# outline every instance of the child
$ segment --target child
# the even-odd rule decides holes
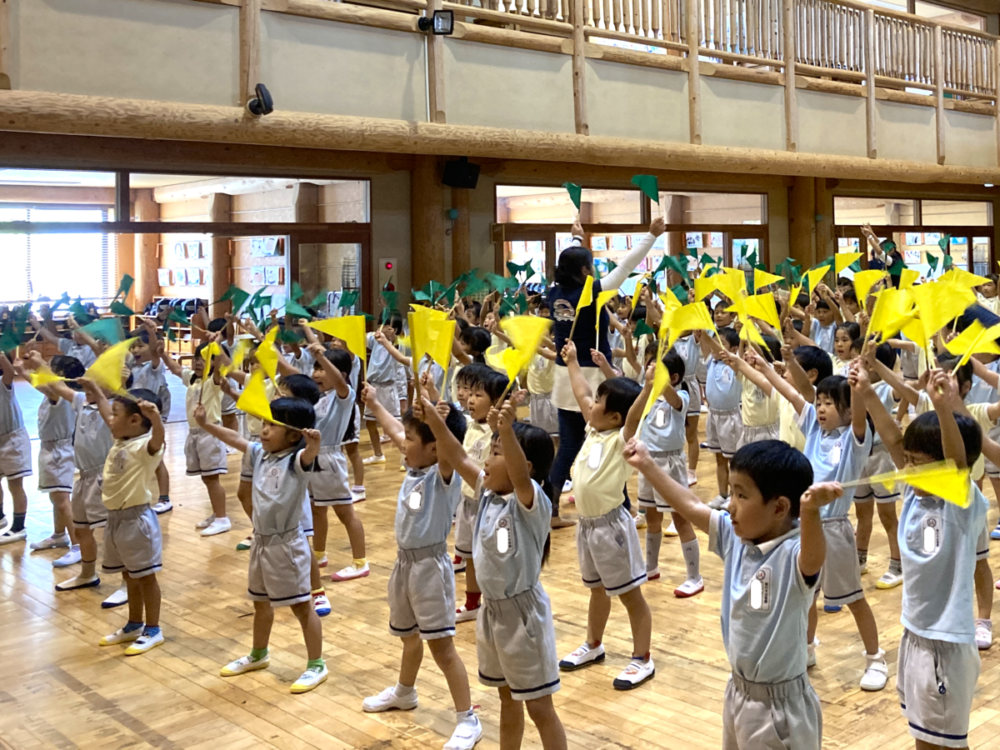
[[[306,670],[289,688],[293,694],[310,692],[328,679],[328,669],[322,657],[322,626],[311,602],[309,563],[312,553],[300,526],[300,519],[308,478],[320,452],[321,435],[313,426],[316,414],[308,402],[294,398],[279,398],[269,404],[275,422],[263,422],[260,443],[250,443],[235,432],[208,420],[205,405],[195,406],[194,416],[202,430],[249,456],[253,471],[253,514],[254,542],[251,547],[248,577],[248,596],[254,603],[253,644],[250,654],[228,664],[219,672],[225,678],[267,668],[269,664],[268,645],[274,618],[274,606],[289,606],[301,625],[308,658]]]
[[[688,475],[685,451],[685,422],[690,401],[690,384],[684,380],[685,364],[678,352],[673,348],[664,355],[663,362],[670,379],[661,393],[656,395],[651,409],[641,424],[640,437],[648,446],[657,465],[682,486],[686,485]],[[665,496],[658,494],[640,473],[638,484],[638,506],[646,510],[646,575],[648,580],[660,579],[659,554],[662,538],[662,514],[670,513],[680,541],[687,574],[686,580],[673,591],[676,598],[686,598],[699,594],[705,589],[699,568],[700,554],[698,542],[693,528],[684,517],[674,512]],[[655,363],[647,369],[644,389],[629,411],[639,410],[640,417],[650,397],[655,376]]]
[[[813,311],[806,312],[814,312],[815,316],[811,321],[808,338],[817,346],[830,354],[834,354],[834,343],[837,326],[836,314],[831,305],[826,299],[820,299],[812,305]]]
[[[388,587],[389,633],[402,639],[403,651],[398,683],[363,701],[364,712],[381,712],[393,709],[412,710],[417,707],[416,679],[423,656],[423,639],[427,642],[436,663],[443,673],[455,704],[457,725],[444,750],[471,750],[483,735],[483,729],[472,705],[466,670],[454,643],[456,613],[454,574],[446,546],[452,518],[461,500],[461,481],[446,458],[438,455],[436,438],[432,430],[411,411],[405,413],[402,423],[392,415],[369,385],[362,394],[365,403],[404,456],[408,472],[398,494],[395,528],[399,549]],[[453,405],[440,403],[444,424],[458,441],[464,437],[467,422]],[[424,414],[421,402],[416,407],[418,414]]]
[[[101,350],[102,346],[86,332],[78,328],[74,328],[69,337],[58,336],[49,329],[46,324],[39,320],[35,314],[31,312],[30,321],[40,338],[56,346],[61,354],[76,358],[86,369],[96,361],[97,353]],[[76,319],[71,315],[66,320],[67,326],[74,326],[68,321]],[[50,318],[48,324],[52,323]]]
[[[650,654],[651,630],[651,612],[640,588],[647,578],[637,531],[629,513],[623,506],[623,489],[632,470],[623,458],[624,446],[638,430],[642,409],[633,409],[642,389],[628,377],[612,378],[601,383],[594,398],[581,371],[574,343],[568,340],[561,354],[566,363],[572,388],[588,426],[586,438],[573,467],[577,507],[580,517],[577,533],[577,545],[583,583],[590,591],[586,642],[558,663],[562,671],[573,671],[603,661],[606,652],[602,641],[611,607],[611,596],[618,596],[628,613],[633,635],[632,660],[613,682],[614,689],[632,690],[655,676],[655,666]]]
[[[844,322],[836,325],[834,337],[833,366],[834,374],[846,377],[848,366],[853,357],[851,353],[852,344],[861,337],[860,326],[854,322]]]
[[[171,404],[171,394],[165,378],[165,367],[160,355],[163,347],[162,341],[158,339],[157,329],[151,319],[139,318],[144,330],[137,335],[130,346],[132,383],[132,387],[149,390],[157,394],[163,408],[162,414],[164,421],[169,420]],[[171,511],[173,507],[169,497],[170,489],[170,479],[166,464],[161,464],[156,471],[159,495],[152,509],[159,515]]]
[[[0,352],[0,446],[0,478],[5,478],[13,500],[13,519],[9,526],[0,506],[0,546],[24,541],[28,535],[25,526],[27,499],[22,480],[32,474],[31,446],[13,385],[15,371],[6,352]]]
[[[108,423],[114,442],[103,467],[102,500],[108,511],[107,524],[104,534],[104,558],[101,569],[106,573],[121,573],[128,590],[128,621],[123,627],[101,639],[100,646],[130,643],[125,652],[126,656],[139,655],[163,644],[164,638],[159,623],[161,596],[156,574],[162,569],[162,537],[157,516],[150,506],[152,495],[149,488],[165,449],[165,435],[156,394],[148,390],[134,389],[112,401]]]
[[[772,389],[761,388],[751,374],[752,366],[749,362],[760,357],[772,364],[775,360],[775,354],[780,359],[780,353],[777,340],[767,336],[763,339],[768,346],[761,348],[763,358],[751,348],[746,349],[745,359],[729,358],[737,373],[737,378],[741,386],[741,430],[738,442],[738,448],[753,442],[776,439],[779,434],[779,418],[777,398]]]
[[[688,482],[689,486],[697,485],[697,466],[700,453],[700,444],[698,434],[698,424],[701,411],[701,399],[696,374],[696,369],[700,354],[700,346],[693,332],[688,331],[677,340],[674,347],[683,360],[685,371],[685,381],[690,397],[690,401],[685,423],[688,467]]]
[[[1000,313],[1000,296],[998,296],[998,281],[1000,278],[997,274],[989,274],[987,277],[988,281],[980,286],[976,288],[976,293],[978,304],[994,314]]]
[[[723,640],[733,673],[726,688],[723,709],[723,749],[790,748],[797,750],[819,750],[822,740],[822,707],[807,677],[807,651],[804,647],[808,618],[826,551],[819,506],[833,500],[837,490],[827,485],[814,485],[810,462],[798,451],[777,440],[753,443],[737,450],[730,464],[732,494],[728,514],[709,508],[659,467],[641,442],[632,440],[626,449],[627,460],[698,529],[709,534],[710,549],[725,560],[721,619]]]
[[[490,422],[498,428],[498,438],[493,436],[485,470],[465,452],[427,399],[423,402],[425,417],[437,440],[439,456],[453,465],[466,484],[475,487],[478,507],[473,538],[473,557],[480,572],[485,598],[477,628],[478,673],[481,684],[498,688],[501,702],[500,731],[503,748],[520,748],[523,733],[525,705],[539,732],[543,748],[567,748],[565,732],[550,698],[560,687],[551,604],[538,578],[548,552],[551,503],[539,482],[545,482],[554,456],[553,440],[536,426],[516,422],[517,407],[511,398],[499,410],[491,409]]]
[[[402,331],[402,316],[396,311],[392,311],[387,322],[382,325],[379,331],[367,336],[368,358],[367,383],[373,387],[375,396],[393,418],[399,419],[402,400],[397,389],[401,367],[393,357],[385,344],[395,344]],[[382,451],[378,425],[374,413],[370,408],[366,408],[364,415],[374,454],[362,461],[366,465],[386,462]]]
[[[221,425],[221,376],[219,365],[229,360],[224,353],[208,365],[209,371],[205,371],[206,365],[203,353],[210,344],[207,340],[196,348],[190,368],[183,368],[167,353],[160,354],[164,363],[173,374],[180,377],[187,390],[185,407],[189,429],[184,448],[187,475],[200,477],[208,492],[212,513],[195,527],[206,537],[228,532],[232,527],[226,508],[226,492],[221,483],[220,476],[228,472],[226,446],[211,433],[204,430],[194,417],[196,407],[200,404],[205,408],[207,423],[214,425]],[[212,338],[217,339],[220,334],[213,334]]]
[[[732,327],[718,328],[718,338],[712,337],[698,331],[695,335],[699,339],[702,350],[708,357],[706,387],[706,399],[708,406],[708,414],[706,424],[706,445],[708,450],[715,454],[718,494],[708,505],[715,509],[724,509],[729,499],[729,462],[737,450],[742,428],[740,405],[742,387],[732,366],[724,361],[724,352],[734,356],[739,346],[739,335]],[[716,308],[716,312],[722,307],[721,303]],[[716,313],[717,326],[720,316]]]
[[[542,345],[532,359],[527,371],[526,383],[529,396],[529,420],[532,425],[538,427],[551,436],[558,436],[558,413],[551,400],[554,383],[556,353],[550,348]]]

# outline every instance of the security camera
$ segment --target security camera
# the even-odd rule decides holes
[[[247,102],[247,109],[253,115],[259,117],[272,113],[274,111],[273,98],[264,84],[258,83],[255,87],[255,91],[256,97]]]

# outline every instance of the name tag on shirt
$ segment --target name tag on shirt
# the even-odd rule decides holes
[[[666,417],[665,410],[662,408],[658,410],[654,419],[656,427],[661,428],[665,425]]]
[[[940,549],[941,543],[941,530],[942,522],[940,517],[936,515],[927,515],[922,522],[922,549],[925,554],[934,554]]]
[[[418,489],[411,492],[406,501],[406,506],[413,511],[417,511],[421,509],[423,501],[423,496],[422,491]]]
[[[497,522],[495,532],[496,545],[498,553],[503,554],[507,553],[513,546],[513,536],[509,517],[501,517]]]
[[[265,479],[265,486],[268,492],[275,493],[280,492],[282,473],[277,466],[272,466],[267,472]]]
[[[593,470],[598,469],[601,463],[603,451],[603,444],[597,443],[591,447],[590,453],[588,459],[588,467]]]
[[[840,463],[842,456],[842,448],[840,443],[836,443],[831,449],[828,455],[829,462],[832,464],[837,465]]]
[[[767,612],[771,611],[771,569],[768,567],[762,567],[756,574],[750,585],[750,606],[753,610]]]

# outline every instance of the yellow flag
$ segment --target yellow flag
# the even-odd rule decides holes
[[[709,277],[700,277],[694,280],[695,298],[696,302],[700,302],[713,293],[717,288],[717,281],[719,274]]]
[[[767,349],[767,345],[762,336],[756,324],[748,318],[744,321],[739,334],[739,338],[745,341],[749,341]]]
[[[239,369],[242,365],[245,359],[246,354],[251,345],[251,339],[247,338],[241,338],[236,345],[229,365],[223,366],[220,371],[224,377],[233,371]]]
[[[723,268],[723,273],[712,277],[717,279],[717,288],[727,297],[735,303],[746,289],[745,276],[741,269]]]
[[[970,469],[959,469],[951,459],[872,476],[869,481],[876,482],[888,487],[896,481],[901,481],[963,508],[967,508],[971,503]]]
[[[364,316],[344,316],[309,322],[309,327],[342,340],[346,343],[347,347],[354,355],[366,360],[367,348],[366,341],[365,320]]]
[[[975,303],[975,295],[969,290],[938,281],[914,287],[907,291],[913,298],[919,310],[925,333],[929,338],[947,325],[955,318],[961,315],[969,305]]]
[[[941,277],[940,281],[954,284],[957,286],[969,289],[989,282],[989,279],[984,277],[973,274],[963,269],[954,267]]]
[[[54,382],[65,381],[66,378],[56,375],[48,366],[43,366],[38,369],[30,373],[29,377],[31,385],[37,389]]]
[[[637,280],[632,298],[631,307],[633,313],[637,307],[640,300],[644,283],[650,274],[644,274]]]
[[[773,293],[768,293],[751,296],[746,299],[747,313],[751,316],[755,317],[763,321],[776,328],[780,327],[780,321],[778,315]]]
[[[859,306],[863,309],[871,288],[888,273],[884,270],[867,270],[854,274],[854,286]]]
[[[589,306],[593,303],[593,292],[594,276],[587,276],[576,308],[576,314],[579,315],[581,311]]]
[[[906,324],[902,326],[901,331],[909,340],[913,342],[922,350],[926,350],[928,343],[924,330],[922,322],[917,318],[911,316]]]
[[[762,287],[772,284],[782,282],[784,281],[784,277],[776,274],[773,274],[754,267],[754,289],[755,293]]]
[[[961,357],[956,369],[968,362],[972,355],[978,353],[1000,354],[1000,346],[997,345],[996,340],[1000,335],[1000,323],[987,329],[977,320],[973,320],[972,324],[957,336],[944,344],[951,354]]]
[[[529,364],[537,352],[542,341],[552,326],[552,320],[539,316],[519,315],[506,318],[502,323],[503,332],[511,339],[511,347],[505,350],[503,367],[511,381]]]
[[[411,310],[418,318],[440,320],[444,320],[448,318],[448,312],[430,307],[421,305],[411,304]]]
[[[239,410],[268,422],[275,423],[267,396],[265,385],[265,372],[263,367],[253,372],[245,388],[237,401],[236,405]]]
[[[881,342],[890,338],[904,326],[911,321],[912,302],[908,291],[889,288],[880,291],[876,296],[876,300],[869,324],[868,332],[881,334]]]
[[[670,381],[670,374],[663,362],[662,348],[657,357],[653,386],[643,411],[640,423],[644,420],[651,410],[655,402],[662,394],[665,388]]]
[[[277,377],[277,362],[279,358],[279,354],[275,347],[275,342],[278,331],[278,326],[273,326],[256,350],[255,357],[268,377],[274,382]]]
[[[617,289],[613,290],[603,291],[598,294],[597,303],[597,313],[595,317],[596,330],[599,338],[601,316],[600,315],[600,311],[608,302],[617,297],[618,293]]]
[[[822,266],[822,267],[810,270],[805,273],[804,276],[808,283],[809,292],[810,296],[814,294],[818,285],[830,270],[829,266]]]
[[[910,289],[919,278],[920,274],[914,269],[904,268],[901,272],[899,286],[900,289]]]
[[[802,285],[792,286],[789,296],[789,305],[793,306],[796,302],[801,293],[802,289]]]
[[[669,338],[667,348],[671,348],[684,331],[699,330],[705,330],[716,331],[712,315],[705,304],[696,302],[685,305],[674,311],[669,324]]]
[[[682,307],[682,303],[678,299],[671,289],[667,288],[660,297],[664,307],[663,313],[658,333],[660,340],[665,339],[673,317],[674,313]]]
[[[85,376],[107,390],[116,393],[123,391],[122,380],[122,373],[131,343],[131,339],[126,339],[105,350],[87,370]]]
[[[494,369],[501,372],[505,372],[508,376],[509,381],[513,381],[522,369],[520,356],[516,350],[511,347],[500,349],[497,347],[490,347],[485,353],[485,358],[488,365]]]
[[[853,263],[861,258],[861,252],[857,252],[855,253],[838,253],[834,256],[835,274],[837,276],[845,269]]]
[[[213,341],[202,349],[201,356],[204,362],[204,366],[202,378],[204,380],[210,376],[211,369],[211,365],[213,357],[221,355],[221,349],[218,343]]]
[[[427,329],[427,341],[426,353],[447,372],[451,361],[456,321],[452,320],[430,320]]]

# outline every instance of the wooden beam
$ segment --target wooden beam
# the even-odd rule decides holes
[[[130,174],[127,170],[117,170],[115,174],[114,202],[115,218],[116,222],[130,222],[132,218],[131,211]]]
[[[786,150],[793,152],[797,150],[798,133],[799,129],[796,84],[796,48],[794,0],[783,0],[783,24],[785,69],[784,70],[784,100],[786,135]]]
[[[429,110],[428,117],[429,121],[441,124],[446,123],[445,70],[444,66],[445,60],[444,37],[429,32],[426,36],[426,52],[428,56],[428,76]],[[432,18],[435,11],[442,9],[442,0],[429,0],[426,14],[428,18]]]
[[[834,237],[834,198],[833,193],[828,183],[833,182],[819,177],[814,182],[815,206],[814,210],[816,261],[818,262],[835,254],[836,248]]]
[[[686,33],[688,48],[688,54],[686,59],[688,72],[689,133],[689,140],[692,145],[702,145],[702,127],[699,52],[699,24],[697,8],[698,4],[689,0],[686,7],[686,14],[687,18]]]
[[[411,260],[411,282],[414,288],[420,288],[432,280],[443,280],[445,275],[444,252],[444,198],[436,158],[432,156],[421,156],[416,159],[410,182]]]
[[[209,302],[220,299],[228,288],[231,282],[231,272],[232,262],[229,239],[216,235],[211,238],[211,277],[209,283]],[[209,222],[218,223],[229,223],[232,218],[232,198],[228,195],[216,193],[209,198],[208,217]],[[211,309],[211,317],[217,317],[230,310],[231,304],[227,302]]]
[[[210,197],[212,194],[219,193],[230,195],[244,195],[290,189],[304,182],[314,185],[324,185],[335,184],[336,180],[326,180],[283,178],[242,178],[222,177],[159,187],[153,190],[154,199],[159,203],[171,203]]]
[[[868,159],[877,159],[876,107],[875,86],[875,18],[874,11],[870,8],[865,11],[866,22],[865,27],[865,39],[864,52],[865,56],[866,114],[866,127],[867,149]]]
[[[818,262],[816,243],[816,224],[815,220],[816,202],[816,178],[797,176],[789,193],[789,232],[790,250],[789,257],[801,263],[803,267],[810,268]]]
[[[993,62],[995,71],[994,82],[996,89],[995,108],[996,106],[995,120],[997,147],[997,166],[1000,167],[1000,40],[998,40],[994,47],[994,58]]]
[[[296,233],[304,235],[303,242],[332,241],[328,239],[309,239],[318,235],[326,237],[333,231],[342,232],[345,238],[337,241],[349,242],[358,241],[353,238],[366,231],[360,228],[365,226],[354,223],[233,222],[210,225],[204,221],[171,221],[162,223],[155,220],[143,220],[137,216],[137,220],[132,222],[0,222],[0,234],[41,233],[45,234],[118,233],[146,233],[203,234],[225,237],[254,237]],[[152,191],[137,191],[137,193],[149,193]]]
[[[134,236],[134,283],[136,310],[144,309],[160,291],[158,276],[159,259],[158,254],[158,246],[160,239],[160,231],[165,227],[159,221],[160,216],[159,205],[152,199],[152,190],[137,190],[134,208],[136,221],[133,226],[143,226],[147,230]]]
[[[260,81],[261,19],[261,0],[242,0],[239,11],[239,18],[240,84],[240,103],[245,107],[248,102],[255,97],[255,87]]]
[[[935,85],[934,90],[935,112],[936,144],[937,164],[944,164],[946,160],[945,141],[944,81],[943,33],[940,25],[934,25],[933,48]]]
[[[586,44],[584,32],[584,0],[573,0],[573,12],[572,16],[573,30],[573,61],[572,66],[575,126],[577,135],[589,136],[589,128],[586,91]]]
[[[12,64],[11,59],[11,42],[12,36],[10,28],[11,23],[10,0],[0,0],[0,90],[8,90],[12,88],[12,84],[10,76]]]
[[[409,31],[418,33],[417,16],[390,10],[371,8],[345,3],[334,3],[327,0],[285,0],[280,11],[282,13],[358,25],[364,25],[399,31]]]
[[[637,168],[863,179],[890,179],[906,182],[1000,183],[1000,171],[997,167],[924,164],[899,160],[880,160],[877,165],[864,158],[734,147],[705,146],[475,126],[437,124],[348,116],[280,111],[246,124],[238,108],[37,92],[11,91],[0,96],[0,124],[5,130],[186,141],[210,141],[349,151],[360,150],[412,154],[467,155],[471,157],[505,159],[516,153],[522,159]]]
[[[451,192],[452,208],[458,212],[458,216],[454,220],[451,237],[452,244],[451,259],[451,274],[454,279],[471,269],[471,232],[470,195],[471,191],[466,189],[452,188]]]

